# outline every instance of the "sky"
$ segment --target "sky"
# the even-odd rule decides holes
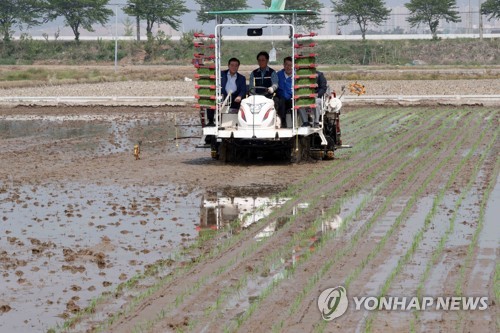
[[[111,17],[107,24],[104,27],[100,26],[95,26],[96,33],[91,33],[81,29],[81,36],[100,36],[111,37],[115,35],[115,30],[118,30],[118,35],[123,35],[123,23],[128,16],[121,11],[120,7],[126,4],[128,0],[110,0],[109,3],[114,11],[117,4],[118,8],[118,24],[115,28],[115,17]],[[185,4],[188,9],[193,11],[181,17],[182,22],[179,31],[185,32],[192,30],[198,30],[212,32],[214,28],[214,23],[202,24],[196,20],[196,11],[199,10],[199,5],[193,0],[185,0]],[[28,33],[33,36],[42,36],[43,33],[47,33],[51,39],[55,32],[59,29],[61,36],[74,35],[69,27],[64,27],[63,18],[59,19],[44,25],[31,28]],[[398,6],[402,7],[411,0],[402,1],[400,0],[385,0],[386,7],[393,8]],[[469,3],[473,8],[477,8],[480,0],[457,0],[457,6],[467,6]],[[247,4],[252,8],[264,8],[261,0],[247,0]],[[177,33],[166,25],[159,28],[169,35],[174,35]],[[330,8],[332,5],[330,0],[319,0],[326,8]],[[144,22],[141,34],[145,34]],[[134,36],[135,34],[135,19],[134,21]],[[19,35],[18,31],[15,35]]]

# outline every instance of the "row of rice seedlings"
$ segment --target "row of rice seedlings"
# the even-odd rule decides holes
[[[397,196],[402,192],[405,187],[413,181],[417,173],[429,164],[439,155],[439,151],[435,151],[424,163],[420,164],[396,190],[392,192],[390,196],[386,198],[384,204],[379,208],[365,225],[354,235],[348,247],[337,253],[335,257],[328,261],[324,266],[325,268],[320,271],[321,276],[327,272],[333,264],[352,250],[357,243],[368,231],[377,220],[386,212],[388,207]],[[348,276],[344,282],[344,287],[348,288],[351,283],[356,279],[364,268],[378,253],[387,240],[401,222],[403,217],[407,215],[416,200],[416,194],[422,192],[430,181],[435,177],[436,173],[427,177],[424,184],[419,187],[408,201],[403,211],[398,217],[395,222],[376,246],[374,250],[365,258],[361,262]],[[452,142],[458,134],[451,127],[447,132],[443,131],[446,127],[448,123],[443,123],[441,127],[435,131],[444,135],[450,132],[456,134],[447,142]],[[426,149],[431,149],[436,142],[440,141],[440,137],[435,136],[433,140],[429,140]],[[324,321],[315,327],[315,332],[322,332],[325,328],[327,322]],[[403,165],[406,166],[414,160],[410,159]],[[416,158],[424,153],[425,149],[422,149]],[[444,164],[440,163],[440,169]],[[398,172],[402,169],[399,169],[395,172]]]
[[[288,314],[291,315],[297,310],[303,299],[312,289],[315,284],[319,281],[321,276],[327,272],[330,269],[331,265],[325,265],[322,270],[311,277],[306,285],[301,292],[296,298],[288,310]],[[342,228],[344,228],[346,224],[345,223],[338,229],[333,231],[329,236],[322,239],[318,247],[319,249],[324,245],[326,241],[334,237],[337,231],[340,232]],[[349,252],[345,249],[344,249],[339,252],[336,252],[336,260],[342,257]],[[273,326],[273,331],[277,330],[285,324],[282,320]],[[387,185],[394,175],[402,169],[398,169],[394,171],[392,175],[386,178],[387,179],[384,185]],[[360,213],[362,206],[361,204],[355,212],[354,211],[354,216]],[[349,215],[345,222],[348,222],[351,218]],[[355,244],[351,240],[351,245]],[[402,168],[403,166],[401,163],[400,166]],[[333,264],[333,261],[330,262]]]
[[[321,274],[317,274],[311,278],[308,284],[304,289],[300,295],[296,298],[293,304],[289,309],[289,315],[293,314],[298,306],[301,302],[303,297],[305,297],[312,288],[317,281],[319,281],[320,276],[327,272],[331,265],[327,265],[327,269],[322,270]],[[363,203],[367,203],[364,201],[356,210],[354,216],[358,215],[363,207]],[[317,247],[321,248],[325,241],[330,239],[330,237],[321,240],[323,241]],[[391,176],[387,177],[387,179],[392,179],[392,176],[396,174],[401,169],[395,170]],[[337,231],[341,231],[342,228],[345,228],[346,224],[343,224],[339,229],[334,231],[334,233]],[[336,257],[340,258],[348,252],[346,251]],[[421,137],[422,140],[426,140],[426,138]],[[402,165],[401,163],[401,168],[408,164]],[[347,218],[346,223],[351,219]],[[333,237],[335,234],[330,235]],[[364,199],[369,199],[368,197]],[[333,264],[333,261],[330,263]],[[283,323],[280,324],[283,325]],[[279,328],[279,323],[278,326]]]
[[[391,140],[397,140],[397,145],[389,148],[386,145],[384,150],[390,153],[391,149],[395,150],[413,141],[409,138],[403,141],[399,141],[399,136],[395,138],[391,138],[386,135],[381,134],[381,132],[375,128],[370,130],[371,136],[361,136],[364,138],[358,142],[350,152],[354,155],[359,154],[361,152],[367,152],[363,159],[367,159],[371,156],[381,152],[374,148],[373,142],[377,140],[382,140],[381,144],[385,144]],[[335,164],[330,165],[325,168],[318,171],[322,176],[319,180],[317,177],[313,178],[316,183],[316,185],[303,194],[304,197],[308,197],[313,195],[319,190],[317,184],[323,185],[329,182],[332,177],[337,177],[344,174],[345,171],[351,174],[351,178],[357,177],[356,171],[355,173],[352,167],[359,166],[359,162],[356,160],[350,160],[346,163],[343,163],[339,166]],[[306,180],[296,185],[290,187],[290,191],[300,191],[306,185]],[[403,115],[398,115],[394,118],[388,119],[388,122],[392,122],[407,115],[404,112]],[[413,122],[418,123],[418,119],[417,115],[413,115],[412,117],[408,118],[408,122]],[[377,163],[382,160],[387,158],[387,156],[383,156],[373,162],[373,164]],[[383,129],[387,126],[384,124]],[[326,172],[328,170],[331,172]]]
[[[350,139],[352,141],[357,143],[350,151],[350,153],[354,154],[360,151],[364,151],[369,150],[370,156],[378,152],[377,150],[370,149],[373,140],[380,136],[380,130],[386,127],[387,123],[396,121],[404,116],[398,113],[393,113],[394,117],[389,119],[385,122],[381,123],[381,119],[386,116],[386,112],[373,112],[369,109],[364,112],[358,112],[364,116],[366,121],[362,123],[364,127],[366,123],[375,123],[379,126],[375,128],[366,127],[370,128],[365,131],[369,133],[360,132],[354,133],[358,135]],[[289,187],[283,195],[286,196],[299,191],[306,186],[307,183],[319,181],[329,181],[331,176],[341,174],[345,171],[350,170],[354,164],[353,162],[339,164],[334,161],[323,168],[313,173],[312,175],[296,184]],[[307,193],[313,193],[318,189],[314,187],[307,191]],[[385,138],[387,142],[390,138]],[[326,170],[330,170],[329,174]],[[321,177],[319,180],[317,176]]]
[[[317,222],[321,223],[321,219],[317,219],[306,229],[298,233],[295,233],[290,241],[280,248],[267,255],[262,264],[252,270],[251,276],[257,275],[264,270],[272,267],[278,265],[282,257],[291,251],[296,245],[296,244],[308,239],[316,233],[319,226]],[[219,310],[222,304],[221,301],[225,299],[235,291],[239,291],[232,286],[231,285],[221,292],[221,296],[216,301],[217,306],[214,305],[209,307],[211,311],[205,311],[205,315],[210,315],[214,311]],[[245,284],[249,275],[246,274],[240,278],[238,285]],[[334,212],[340,209],[341,203],[337,202],[330,210]],[[286,268],[284,271],[287,272]]]
[[[318,225],[313,225],[313,226],[299,234],[295,234],[292,240],[282,248],[267,256],[262,265],[254,269],[251,274],[252,276],[257,274],[268,266],[270,262],[276,261],[277,258],[281,258],[285,254],[290,252],[291,248],[297,243],[299,239],[306,239],[311,237],[316,232]],[[227,299],[231,295],[238,291],[240,289],[233,286],[229,286],[224,288],[214,304],[213,304],[204,310],[205,316],[209,315],[214,311],[218,310],[223,303],[223,300]],[[242,285],[248,278],[248,274],[244,274],[239,280],[238,285]],[[294,216],[290,218],[294,221],[288,221],[289,226],[300,216]],[[256,242],[247,252],[251,253],[257,246]],[[379,170],[374,170],[371,168],[373,176],[377,174]],[[354,175],[337,186],[340,186],[348,180],[350,180],[357,175]],[[310,203],[309,209],[313,209],[316,205],[314,203]],[[371,179],[371,177],[364,177],[367,181]],[[339,209],[335,207],[332,211],[334,212]],[[414,139],[409,139],[406,141],[410,142]],[[330,191],[335,192],[336,188],[335,188]],[[324,178],[329,180],[329,177]],[[317,196],[316,202],[319,198]],[[386,158],[385,156],[380,159]]]
[[[350,130],[356,129],[355,125],[360,121],[364,127],[369,128],[375,125],[380,126],[382,122],[387,123],[388,119],[392,122],[399,121],[399,119],[404,118],[407,114],[406,112],[400,113],[401,109],[397,108],[388,108],[383,111],[385,112],[373,112],[373,108],[370,107],[360,108],[355,111],[344,113],[344,117],[341,117],[341,124],[347,123],[351,125],[344,127],[348,134]]]
[[[360,181],[356,186],[350,189],[335,205],[330,208],[322,218],[318,218],[309,228],[293,236],[291,241],[277,251],[267,256],[262,265],[263,267],[271,266],[270,262],[276,261],[291,250],[296,244],[308,239],[316,233],[321,222],[329,218],[339,210],[343,203],[348,197],[352,197],[363,184]],[[378,169],[370,168],[372,173],[363,177],[364,183],[365,184],[369,183],[373,178],[376,175],[386,166],[382,166]],[[317,203],[321,198],[320,196],[315,196],[310,203],[309,207],[315,208]],[[349,177],[336,187],[331,189],[330,192],[336,192],[338,188],[345,184],[348,180],[352,180],[353,177]],[[258,274],[263,268],[258,268],[253,271],[253,275]],[[209,310],[217,310],[219,307],[212,306]],[[367,198],[372,196],[368,196],[363,200],[363,204],[369,201]],[[356,213],[360,213],[360,207],[357,208]],[[344,222],[341,229],[345,228],[345,224]],[[225,296],[226,292],[224,291],[221,293]],[[208,315],[212,312],[210,311],[205,313]],[[329,194],[322,193],[322,196]],[[215,303],[220,304],[220,301]],[[228,287],[229,290],[233,288]]]
[[[405,254],[399,259],[397,264],[391,272],[381,288],[380,293],[378,297],[380,298],[386,295],[393,281],[412,257],[416,250],[418,249],[426,231],[437,211],[438,205],[441,203],[445,193],[453,183],[465,164],[476,150],[479,144],[484,137],[485,131],[482,131],[480,136],[466,157],[462,159],[460,163],[454,169],[445,185],[434,198],[431,209],[424,218],[424,224],[414,237],[411,245]],[[365,322],[365,332],[372,332],[372,325],[377,313],[373,311]],[[470,137],[475,134],[477,129],[482,125],[478,122],[474,128],[469,128],[468,133]],[[461,147],[465,140],[461,140],[454,149],[453,152],[456,153]]]
[[[302,231],[293,235],[291,240],[279,249],[268,255],[266,257],[261,265],[253,269],[251,276],[257,275],[264,270],[271,267],[277,263],[285,254],[290,253],[292,249],[296,244],[308,239],[316,233],[321,222],[321,220],[317,220],[312,225],[305,230]],[[224,300],[239,290],[241,286],[245,284],[248,279],[249,274],[244,274],[238,281],[238,283],[234,286],[228,286],[221,291],[221,294],[212,305],[205,309],[204,314],[206,318],[215,311],[219,310],[222,305]],[[324,220],[340,209],[344,198],[342,199],[329,209],[324,218]],[[310,204],[312,210],[316,205],[316,201],[322,199],[317,195]],[[353,188],[348,192],[352,195],[357,190]],[[363,179],[368,183],[371,177],[367,177]],[[300,214],[293,217],[294,220],[300,218]],[[287,269],[284,274],[288,274]],[[345,180],[342,184],[346,182]]]
[[[460,268],[459,273],[459,277],[455,285],[455,295],[460,296],[463,294],[462,288],[465,284],[466,268],[469,266],[474,255],[478,240],[484,224],[485,212],[489,197],[496,183],[500,168],[500,159],[497,158],[494,169],[488,182],[487,186],[484,190],[483,198],[481,201],[479,213],[478,224],[471,241],[467,249],[466,257],[464,263]],[[463,324],[463,316],[461,312],[459,312],[459,317],[456,323],[456,329],[459,329]]]
[[[375,175],[390,167],[393,164],[398,164],[399,168],[395,170],[387,177],[386,176],[386,181],[378,185],[369,195],[365,197],[355,211],[344,219],[344,223],[337,229],[332,232],[327,239],[330,239],[335,236],[335,233],[343,231],[347,226],[353,217],[359,216],[362,210],[372,199],[375,193],[377,193],[380,189],[389,184],[391,179],[399,172],[411,162],[409,161],[403,164],[402,160],[392,159],[388,159],[388,156],[383,156],[380,160],[385,160],[387,159],[391,162],[388,162],[376,169],[372,167],[378,163],[376,162],[371,165],[372,174],[366,175],[362,178],[368,177],[372,180],[372,175]],[[417,138],[420,138],[420,141],[424,141],[428,138],[419,135],[419,132],[415,132],[413,136],[409,137],[407,141],[400,141],[401,146],[407,146],[408,142],[418,143]],[[294,301],[298,304],[300,304],[301,299],[300,297]],[[400,153],[396,150],[393,150],[400,156],[404,156],[405,155]],[[292,306],[290,314],[291,314],[296,310]],[[406,150],[409,151],[414,148],[411,146]],[[305,292],[303,296],[307,295]]]
[[[346,288],[354,280],[361,271],[378,253],[385,245],[386,242],[401,223],[406,218],[417,199],[429,184],[436,176],[438,171],[453,157],[450,155],[436,166],[431,173],[420,186],[412,195],[408,201],[400,214],[396,219],[395,222],[387,232],[377,244],[375,248],[362,263],[362,265],[357,267],[360,269],[355,269],[348,277],[345,282]],[[413,171],[408,178],[412,180],[416,177],[417,173],[422,168],[420,168]],[[436,151],[430,156],[429,160],[434,160],[439,155],[440,151]],[[448,139],[450,143],[455,141],[459,134],[459,133],[455,131],[454,136]],[[458,147],[453,150],[453,153],[457,153]]]
[[[417,297],[422,297],[425,284],[430,275],[432,269],[440,257],[451,233],[453,233],[457,216],[458,210],[461,206],[463,200],[470,191],[475,181],[481,167],[487,155],[483,154],[480,159],[475,165],[474,169],[465,188],[461,193],[454,206],[452,215],[449,220],[448,228],[440,239],[438,244],[432,254],[431,259],[427,262],[426,267],[419,281],[416,292]],[[413,311],[413,316],[410,321],[410,332],[415,332],[416,330],[415,325],[420,316],[420,311]],[[496,134],[495,137],[490,143],[486,149],[487,150],[491,149],[496,139]],[[472,151],[471,149],[464,160],[464,164],[472,155]],[[478,145],[480,141],[476,141],[475,145]]]
[[[465,275],[465,271],[469,264],[472,258],[481,231],[484,224],[484,216],[487,202],[495,184],[499,169],[500,162],[497,158],[494,172],[493,172],[483,196],[483,200],[481,200],[478,225],[473,235],[472,240],[468,247],[467,254],[464,265],[462,265],[460,271],[458,280],[455,285],[455,295],[462,295],[462,288],[464,284]]]
[[[321,248],[325,241],[331,239],[344,231],[349,223],[354,217],[359,216],[362,210],[373,197],[373,193],[378,191],[381,186],[379,186],[366,196],[365,196],[354,212],[349,215],[344,219],[342,224],[335,230],[328,234],[329,237],[324,238],[318,247]],[[312,233],[307,235],[307,237],[314,234],[321,223],[328,219],[340,209],[341,205],[331,207],[324,216],[317,219],[311,229]],[[306,296],[307,292],[304,292],[296,299],[290,309],[290,313],[293,313],[301,302],[302,298]],[[364,179],[373,179],[373,176],[382,171],[382,169],[387,168],[387,164],[377,169],[372,169],[372,175],[365,175]],[[345,201],[353,196],[355,191],[350,191],[343,196],[340,201]],[[310,257],[311,253],[307,253],[302,256],[301,262]],[[295,267],[292,267],[290,273],[294,273]],[[314,278],[313,276],[313,282],[318,282]],[[387,179],[391,179],[390,175]],[[306,287],[305,290],[310,289]],[[395,159],[393,163],[396,163]]]
[[[398,263],[398,265],[390,275],[382,287],[380,296],[384,296],[388,290],[393,280],[403,266],[411,257],[414,252],[418,247],[421,240],[422,240],[423,234],[427,229],[435,214],[438,206],[442,200],[446,191],[451,185],[465,164],[470,158],[475,151],[484,136],[485,132],[483,131],[471,150],[469,152],[465,158],[463,158],[451,174],[449,180],[433,200],[433,204],[430,211],[429,211],[424,220],[424,225],[417,233],[408,252],[404,255]],[[477,123],[476,127],[471,131],[469,131],[471,137],[479,127],[481,123]],[[462,147],[463,141],[460,141],[460,144],[454,150],[455,152]]]
[[[306,259],[311,255],[307,253],[302,257],[301,261]],[[374,174],[376,174],[381,170],[376,170],[375,169]],[[317,221],[317,222],[321,223],[321,219],[320,217]],[[323,238],[321,244],[322,242],[323,244],[326,239],[326,237],[324,240]],[[334,235],[330,236],[332,237],[328,237],[328,239],[331,239]],[[360,210],[359,209],[355,212],[358,213],[359,213]],[[387,177],[388,180],[392,178],[393,177]],[[292,268],[291,272],[293,272],[295,268]],[[334,234],[335,234],[335,231],[331,233]],[[387,165],[383,166],[386,167],[387,167]],[[332,211],[336,211],[336,208],[335,210]],[[262,298],[263,297],[259,298],[262,299]],[[240,321],[241,323],[241,318]]]

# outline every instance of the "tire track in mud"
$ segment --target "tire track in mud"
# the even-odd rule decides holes
[[[361,165],[359,162],[361,161],[352,160],[354,161],[350,161],[350,164],[355,165]],[[197,276],[202,275],[203,275],[204,270],[197,270],[196,273]],[[188,285],[191,283],[189,282],[193,283],[194,281],[182,281],[183,283],[183,285]],[[360,133],[360,137],[364,136],[365,133],[361,132]],[[212,274],[210,273],[214,270],[212,268],[212,271],[208,271],[207,274]],[[386,151],[390,151],[391,150],[388,146]],[[191,276],[195,275],[195,274],[190,274],[190,276]],[[255,232],[251,233],[254,234],[255,234]],[[188,279],[190,278],[189,276]],[[146,321],[148,321],[147,319]],[[333,169],[333,166],[332,167]],[[208,284],[208,281],[207,282]]]
[[[314,230],[313,234],[314,234],[316,230],[314,229],[312,230]],[[214,329],[217,330],[217,328]],[[211,329],[212,329],[212,328],[211,327]]]
[[[332,267],[333,262],[328,257],[324,257],[325,253],[335,253],[336,261],[343,257],[352,250],[354,249],[354,244],[351,240],[350,244],[346,245],[344,243],[349,243],[349,240],[344,240],[343,243],[336,244],[328,243],[326,247],[321,249],[322,258],[315,258],[315,260],[309,260],[307,264],[309,267],[306,269],[302,269],[297,273],[303,277],[298,277],[298,280],[308,279],[308,275],[313,275],[312,280],[313,284],[323,277],[316,277],[313,272],[322,271],[323,276],[326,272],[321,270],[321,263],[330,261],[330,266],[327,270],[332,270],[336,267]],[[408,181],[404,181],[405,175],[399,175],[400,181],[392,182],[388,181],[385,190],[383,186],[382,189],[386,194],[387,199],[383,202],[381,208],[376,212],[372,216],[369,220],[370,222],[363,225],[364,231],[363,229],[356,233],[355,238],[354,238],[356,242],[361,239],[362,235],[369,229],[370,225],[376,221],[387,208],[388,203],[390,203],[397,193],[402,191],[404,187],[402,186],[409,186]],[[419,156],[425,164],[429,163],[429,159],[424,156]],[[429,141],[427,145],[429,150],[438,138],[433,141]],[[393,183],[400,184],[401,180],[403,182],[399,188],[394,188]],[[297,304],[292,300],[282,302],[286,304]],[[345,259],[349,261],[358,260],[358,255],[353,258]],[[266,320],[265,315],[260,317],[257,321]],[[313,311],[313,316],[318,317],[319,313],[317,311]],[[271,317],[275,318],[275,316],[279,317],[281,313],[276,313]],[[286,322],[282,321],[277,325],[279,327]],[[452,128],[447,131],[452,133]],[[284,312],[289,314],[290,310]],[[408,163],[406,163],[405,167],[408,167]],[[370,250],[364,250],[364,252],[368,252]],[[424,136],[423,141],[427,140]],[[308,286],[310,290],[312,285]],[[434,129],[435,133],[438,129]],[[422,168],[421,164],[418,168]],[[266,308],[265,304],[262,308]],[[389,180],[392,180],[392,175]],[[342,278],[337,280],[342,281]],[[395,172],[399,172],[397,169]]]

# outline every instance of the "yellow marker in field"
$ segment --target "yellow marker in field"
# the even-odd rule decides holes
[[[354,93],[358,95],[358,96],[366,93],[365,86],[359,83],[356,82],[354,83],[349,84],[349,89],[351,93]]]
[[[138,144],[134,145],[134,151],[133,155],[135,156],[135,160],[139,160],[140,158],[140,146],[141,145]]]

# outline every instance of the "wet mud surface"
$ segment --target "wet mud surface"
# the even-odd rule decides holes
[[[499,161],[498,108],[367,108],[347,109],[343,116],[343,143],[354,144],[354,149],[338,151],[334,161],[311,161],[294,165],[278,159],[258,159],[225,166],[210,158],[210,150],[195,148],[201,132],[196,110],[179,107],[136,108],[126,107],[21,107],[0,109],[0,228],[0,315],[2,330],[14,332],[64,331],[64,322],[71,331],[156,332],[185,331],[334,331],[407,331],[414,326],[419,331],[465,331],[479,325],[482,331],[494,331],[499,309],[494,300],[493,280],[499,253],[497,215]],[[423,312],[355,311],[351,305],[345,314],[331,322],[322,321],[316,302],[322,290],[343,284],[350,296],[415,295],[443,296],[447,295],[490,296],[487,311]],[[133,158],[134,144],[141,144],[140,160]]]

